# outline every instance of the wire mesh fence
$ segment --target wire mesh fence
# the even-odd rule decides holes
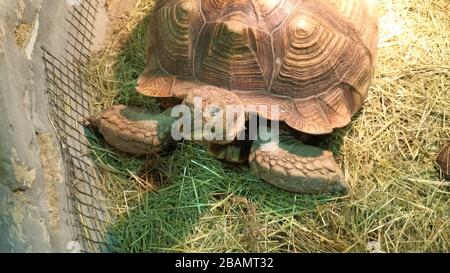
[[[89,144],[85,136],[83,122],[91,113],[91,99],[90,86],[83,78],[84,68],[89,60],[90,50],[93,43],[94,36],[93,32],[99,3],[94,0],[80,0],[71,7],[66,17],[67,31],[65,51],[62,57],[57,57],[45,48],[42,48],[44,53],[43,57],[48,86],[50,120],[59,139],[65,164],[68,199],[73,229],[77,241],[81,247],[81,251],[89,252],[106,251],[106,246],[104,237],[108,214],[105,208],[106,201],[104,195],[96,169],[89,156]]]

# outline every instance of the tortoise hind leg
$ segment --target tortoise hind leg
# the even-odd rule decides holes
[[[289,135],[280,135],[279,141],[263,141],[259,140],[254,142],[251,151],[249,158],[250,166],[254,174],[265,181],[284,190],[297,193],[310,194],[316,194],[333,193],[344,194],[349,191],[343,177],[341,169],[334,159],[332,153],[313,146],[306,145]]]
[[[243,141],[245,140],[239,141],[237,140],[232,143],[223,145],[222,144],[208,143],[208,153],[216,158],[230,162],[235,163],[241,163],[245,162],[248,158],[251,146],[249,141]]]
[[[171,117],[169,112],[165,112],[160,114],[154,114],[142,108],[123,106],[125,105],[116,105],[88,119],[92,126],[96,127],[110,145],[121,151],[135,155],[139,155],[155,153],[167,150],[173,142],[171,135],[172,124],[176,121]]]

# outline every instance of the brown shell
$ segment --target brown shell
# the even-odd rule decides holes
[[[235,92],[245,105],[278,105],[280,109],[280,119],[296,130],[312,134],[326,134],[349,123],[352,115],[362,106],[373,78],[378,37],[378,20],[375,7],[372,0],[159,0],[151,21],[147,69],[139,78],[137,90],[144,95],[156,97],[183,97],[193,90],[201,90],[206,85],[211,85]]]

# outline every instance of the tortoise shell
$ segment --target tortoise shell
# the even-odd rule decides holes
[[[203,90],[205,97],[211,89],[235,93],[244,105],[265,106],[277,105],[279,109],[279,119],[298,131],[316,135],[331,133],[333,129],[345,126],[350,122],[352,116],[362,105],[367,95],[374,73],[378,33],[378,19],[375,7],[372,0],[161,0],[156,3],[155,11],[151,18],[148,57],[148,66],[138,81],[137,91],[146,96],[159,97],[184,97],[194,90]],[[258,113],[270,119],[270,114]]]

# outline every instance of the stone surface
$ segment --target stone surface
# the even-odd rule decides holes
[[[69,212],[65,170],[57,138],[49,121],[47,87],[44,68],[42,46],[58,58],[64,56],[67,31],[65,19],[71,6],[79,6],[82,0],[51,1],[37,0],[1,0],[0,5],[0,170],[0,252],[78,252],[80,243],[75,240]],[[94,31],[93,50],[99,50],[107,38],[114,20],[132,9],[138,0],[99,0],[98,16]]]
[[[0,129],[0,210],[0,252],[65,252],[67,246],[73,239],[69,223],[66,192],[64,181],[64,167],[53,130],[48,120],[48,99],[45,93],[46,87],[41,47],[43,45],[58,55],[63,53],[64,41],[64,16],[67,11],[66,1],[20,0],[2,0],[0,6]]]

